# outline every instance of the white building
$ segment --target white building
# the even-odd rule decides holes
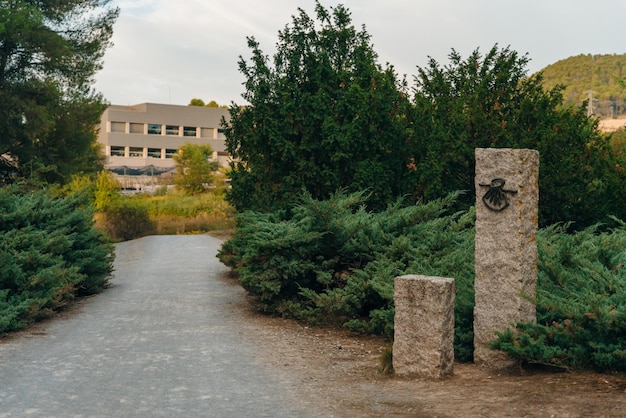
[[[172,171],[176,167],[172,157],[182,145],[189,143],[210,145],[213,150],[213,157],[223,165],[227,165],[229,157],[225,147],[224,135],[221,128],[221,119],[229,120],[229,109],[145,103],[131,106],[111,105],[102,115],[98,141],[102,144],[106,157],[105,168],[118,174],[131,175],[145,175],[150,176]]]

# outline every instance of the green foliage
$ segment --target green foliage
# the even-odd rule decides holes
[[[212,157],[213,151],[209,144],[204,144],[201,145],[188,143],[180,147],[173,158],[177,165],[176,169],[175,184],[186,193],[192,195],[206,192],[215,182],[215,176],[214,172],[218,169],[218,161],[209,161]]]
[[[455,357],[464,362],[473,357],[474,245],[473,211],[446,215],[446,209],[453,205],[455,197],[407,206],[397,202],[378,214],[364,210],[364,193],[339,193],[324,201],[315,200],[307,193],[290,212],[263,213],[247,212],[238,215],[236,231],[232,239],[224,243],[218,256],[223,263],[230,267],[245,289],[254,296],[262,310],[315,323],[340,323],[351,330],[393,336],[393,279],[402,274],[420,274],[455,278]],[[603,233],[593,226],[573,234],[566,232],[568,225],[554,226],[540,230],[538,235],[539,271],[537,290],[537,323],[520,323],[515,331],[503,330],[493,346],[520,361],[555,365],[560,367],[626,371],[626,251],[626,223]]]
[[[134,239],[153,234],[155,231],[155,226],[149,215],[149,206],[144,200],[132,198],[125,198],[116,200],[104,210],[104,229],[112,240],[117,241],[124,241]]]
[[[218,189],[214,189],[210,192],[191,196],[177,192],[170,192],[162,196],[135,196],[134,198],[145,200],[150,218],[155,225],[157,234],[172,234],[193,233],[232,229],[234,221],[231,207],[225,200],[223,194]]]
[[[23,194],[12,189],[2,188],[0,192],[0,333],[20,329],[32,322],[50,315],[76,296],[96,293],[106,286],[108,278],[112,270],[113,248],[93,226],[93,212],[83,193],[64,198],[51,198],[44,192]]]
[[[563,87],[544,88],[543,74],[527,76],[528,57],[495,46],[484,55],[477,50],[465,59],[453,50],[445,67],[432,60],[417,72],[413,102],[408,101],[405,82],[398,82],[392,67],[380,68],[365,29],[358,31],[352,26],[349,12],[342,5],[328,11],[316,1],[316,22],[302,10],[280,34],[276,53],[271,62],[254,38],[247,39],[253,55],[249,63],[241,58],[239,68],[246,78],[244,98],[251,106],[232,106],[230,125],[224,125],[228,152],[234,157],[228,199],[239,213],[234,238],[223,245],[219,257],[238,275],[243,286],[257,298],[263,310],[313,321],[337,321],[352,329],[391,335],[393,328],[393,277],[406,273],[455,277],[457,288],[455,311],[455,352],[458,359],[472,358],[473,256],[474,153],[476,148],[529,148],[538,150],[541,158],[539,220],[541,227],[563,222],[562,232],[548,228],[539,236],[541,262],[539,287],[540,315],[578,305],[583,319],[555,315],[552,323],[541,316],[538,326],[524,325],[529,335],[503,334],[502,340],[517,359],[526,353],[515,352],[521,340],[544,360],[558,357],[560,363],[579,365],[580,345],[565,349],[571,333],[587,338],[591,365],[597,368],[622,368],[623,336],[622,267],[602,270],[594,261],[590,247],[580,247],[589,254],[577,252],[563,229],[578,230],[592,242],[605,235],[583,229],[614,216],[626,219],[626,172],[617,143],[598,131],[596,118],[588,118],[585,107],[563,106]],[[548,303],[549,297],[570,280],[574,283],[568,296]],[[552,253],[546,248],[569,246],[574,250]],[[470,191],[452,200],[448,194],[458,190]],[[430,202],[413,205],[398,202],[399,195],[411,202]],[[549,327],[560,321],[561,332]],[[593,305],[603,306],[600,312],[590,310]],[[553,334],[542,336],[541,326]],[[597,278],[607,282],[596,287]]]
[[[352,25],[349,11],[341,5],[328,11],[316,1],[316,21],[300,9],[290,25],[279,32],[278,51],[271,62],[254,38],[247,39],[252,55],[250,62],[240,59],[239,67],[245,78],[246,91],[243,96],[250,106],[231,106],[230,123],[225,129],[227,150],[233,157],[231,176],[232,188],[228,195],[229,202],[239,211],[249,210],[266,211],[289,207],[304,188],[315,198],[325,199],[340,188],[355,191],[371,188],[372,194],[367,202],[370,207],[384,208],[387,203],[406,193],[403,180],[405,161],[402,152],[407,138],[405,108],[408,104],[407,95],[402,91],[392,67],[381,69],[366,30],[358,30]]]
[[[110,172],[102,170],[96,177],[94,195],[94,206],[97,211],[105,211],[117,203],[121,198],[121,185]]]
[[[138,194],[130,196],[118,196],[96,215],[97,226],[108,234],[113,240],[118,241],[133,239],[152,234],[162,235],[205,232],[210,231],[232,229],[233,223],[232,209],[225,200],[223,194],[219,192],[213,192],[194,195],[188,195],[178,191],[169,191],[156,195]]]
[[[527,78],[525,69],[528,59],[511,50],[494,47],[484,56],[477,50],[464,60],[455,50],[450,55],[450,63],[443,68],[432,59],[427,67],[419,70],[415,99],[415,139],[411,144],[415,169],[408,179],[425,199],[438,198],[453,190],[471,190],[461,202],[464,208],[474,204],[474,148],[528,148],[538,150],[540,155],[540,172],[539,185],[541,196],[539,205],[540,225],[544,226],[559,222],[575,222],[572,227],[579,228],[608,219],[607,215],[624,216],[624,171],[616,169],[615,160],[607,138],[598,132],[596,120],[587,118],[584,109],[563,109],[560,89],[543,90],[541,74]]]
[[[617,116],[626,112],[626,93],[623,82],[626,75],[626,54],[613,54],[609,55],[595,54],[587,54],[570,57],[552,64],[541,70],[543,77],[543,84],[547,89],[551,89],[558,85],[564,86],[563,94],[564,98],[564,105],[572,107],[577,107],[589,100],[590,94],[594,100],[593,106],[594,114],[601,117]]]
[[[399,197],[406,196],[416,201],[437,199],[457,190],[468,191],[456,203],[456,209],[466,210],[474,204],[475,148],[527,148],[539,150],[541,160],[539,224],[545,226],[560,222],[571,222],[571,228],[576,229],[607,220],[608,215],[626,218],[626,173],[618,163],[607,138],[598,132],[596,118],[589,118],[584,107],[564,107],[561,87],[545,90],[542,75],[527,76],[528,58],[508,49],[495,46],[484,54],[477,50],[465,58],[453,50],[444,66],[431,59],[424,68],[418,68],[412,103],[406,92],[406,83],[398,81],[392,67],[381,69],[366,30],[357,31],[352,25],[349,11],[342,6],[328,10],[316,3],[316,20],[301,10],[278,36],[277,52],[270,61],[253,37],[247,41],[253,53],[250,61],[240,60],[239,67],[246,80],[244,97],[251,106],[231,106],[230,124],[225,127],[227,150],[235,158],[231,165],[231,189],[226,197],[236,210],[272,211],[289,208],[304,187],[314,198],[325,199],[340,188],[350,191],[371,190],[367,205],[371,210],[380,210]]]
[[[455,345],[458,359],[471,359],[473,292],[473,212],[449,215],[445,210],[455,201],[456,195],[451,195],[442,200],[406,206],[400,200],[377,214],[365,210],[365,196],[363,192],[335,193],[327,200],[317,200],[307,193],[302,196],[299,204],[291,209],[293,216],[288,218],[278,213],[247,212],[238,215],[236,231],[232,239],[226,242],[219,253],[220,260],[232,269],[248,292],[256,296],[260,307],[265,311],[315,322],[339,322],[354,330],[393,335],[393,278],[408,273],[456,277],[457,304],[455,308],[457,328]]]
[[[542,230],[538,240],[539,256],[539,270],[537,300],[537,323],[518,323],[515,332],[509,330],[502,332],[493,344],[493,348],[499,349],[521,362],[548,364],[569,368],[592,368],[599,371],[626,371],[626,271],[624,267],[626,260],[626,224],[620,223],[619,227],[602,233],[598,232],[596,227],[590,227],[575,234],[564,234],[564,226],[557,226]]]
[[[144,200],[148,203],[150,217],[151,216],[170,215],[186,217],[193,217],[205,213],[212,213],[219,212],[227,217],[230,210],[229,206],[225,201],[222,195],[218,193],[205,193],[191,196],[177,192],[170,192],[160,196],[156,195],[155,196],[139,195],[132,198]]]
[[[102,165],[100,151],[96,144],[96,126],[105,107],[103,98],[91,90],[94,73],[101,68],[102,58],[112,33],[112,27],[118,15],[118,9],[106,7],[111,0],[67,0],[48,2],[35,2],[23,0],[0,1],[0,108],[0,183],[12,182],[19,178],[42,182],[67,182],[74,173],[97,171]]]
[[[223,105],[219,105],[216,101],[212,100],[207,103],[206,103],[201,99],[197,98],[193,98],[188,105],[189,106],[209,107],[210,108],[228,108],[228,106]]]
[[[144,200],[131,197],[123,197],[121,194],[121,185],[109,171],[101,171],[96,177],[93,195],[94,206],[99,215],[99,220],[98,225],[100,229],[104,230],[113,241],[123,241],[141,237],[154,233],[155,227],[149,216],[149,206]]]
[[[626,166],[626,128],[621,128],[616,131],[610,134],[610,142],[614,152],[617,159],[621,162],[622,166]]]

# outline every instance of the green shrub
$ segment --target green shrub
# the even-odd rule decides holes
[[[125,241],[153,234],[155,230],[155,226],[149,216],[149,206],[145,200],[129,197],[127,198],[121,198],[109,204],[103,212],[104,219],[102,223],[102,227],[113,241]]]
[[[121,198],[121,185],[114,177],[112,173],[105,171],[101,171],[96,178],[94,190],[94,205],[97,211],[106,211],[111,206],[117,203]]]
[[[455,306],[455,357],[462,362],[473,358],[474,257],[474,211],[450,214],[445,211],[453,202],[455,197],[406,207],[399,202],[380,213],[367,212],[363,206],[364,193],[337,194],[325,201],[316,201],[306,194],[288,217],[287,212],[265,213],[246,212],[237,216],[237,228],[231,240],[226,242],[219,253],[220,261],[231,267],[245,289],[255,297],[262,310],[315,323],[329,322],[340,323],[352,330],[393,336],[393,279],[402,274],[420,274],[455,278],[456,293]],[[613,370],[626,371],[626,224],[620,223],[614,229],[590,227],[574,234],[567,233],[569,224],[540,229],[537,237],[538,247],[537,323],[519,323],[515,330],[504,330],[492,345],[520,362],[542,363],[571,368],[591,368],[601,371]]]
[[[98,228],[103,231],[114,241],[121,241],[128,240],[151,234],[154,230],[154,225],[150,220],[148,214],[148,206],[143,200],[132,197],[125,197],[121,195],[121,186],[111,173],[106,171],[102,171],[97,175],[93,192],[93,198],[95,209],[99,211],[96,217]]]
[[[457,195],[453,194],[444,199],[408,206],[399,201],[378,214],[365,211],[365,194],[358,193],[335,193],[329,200],[319,201],[305,193],[289,218],[284,212],[272,213],[245,212],[237,216],[237,228],[232,239],[223,245],[219,255],[221,261],[232,268],[243,286],[254,295],[263,310],[312,322],[340,322],[350,329],[393,336],[393,280],[396,276],[409,273],[456,277],[457,304],[455,308],[457,330],[454,340],[458,359],[471,360],[472,349],[463,346],[472,341],[473,279],[473,212],[446,215],[446,210],[455,200]]]
[[[92,209],[84,193],[64,198],[51,198],[44,192],[22,194],[13,189],[0,189],[0,332],[16,330],[51,314],[76,296],[96,293],[104,287],[112,270],[113,248],[106,240],[103,234],[95,230]]]
[[[537,299],[537,323],[518,323],[515,332],[509,330],[502,332],[492,346],[505,352],[513,358],[523,362],[555,365],[567,368],[590,368],[600,371],[618,370],[626,372],[626,271],[624,267],[626,260],[626,227],[621,221],[619,227],[600,233],[597,227],[589,227],[575,234],[564,234],[565,226],[556,226],[540,231],[538,242],[539,256],[539,269]]]

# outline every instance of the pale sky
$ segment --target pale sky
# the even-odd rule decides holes
[[[313,0],[113,0],[122,10],[114,28],[113,45],[104,57],[104,68],[97,74],[95,87],[111,104],[126,105],[148,102],[187,105],[192,98],[200,98],[206,102],[214,100],[221,104],[246,103],[241,97],[244,79],[238,68],[239,55],[249,60],[251,54],[246,42],[246,36],[255,36],[265,54],[273,56],[278,34],[291,21],[299,6],[313,19],[315,15]],[[557,61],[579,54],[626,54],[626,0],[348,0],[340,1],[322,0],[321,4],[327,7],[343,4],[350,10],[354,27],[365,25],[381,64],[392,63],[399,75],[406,75],[411,87],[417,67],[426,66],[429,55],[443,65],[448,64],[448,56],[453,48],[466,57],[476,48],[486,53],[497,43],[501,48],[508,47],[530,58],[528,69],[531,74]]]

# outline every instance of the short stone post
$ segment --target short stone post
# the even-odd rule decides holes
[[[440,378],[453,373],[454,352],[453,348],[454,334],[454,302],[455,298],[454,279],[446,278],[415,275],[407,275],[394,278],[394,299],[395,309],[394,328],[393,365],[396,376],[414,376],[434,378]]]
[[[501,332],[521,321],[536,321],[535,304],[528,299],[536,295],[537,265],[536,235],[538,220],[538,185],[539,155],[537,151],[524,149],[476,149],[476,174],[475,179],[476,197],[475,281],[474,338],[474,360],[478,364],[497,369],[507,368],[515,364],[502,353],[489,348],[490,343],[496,338],[496,331]]]

